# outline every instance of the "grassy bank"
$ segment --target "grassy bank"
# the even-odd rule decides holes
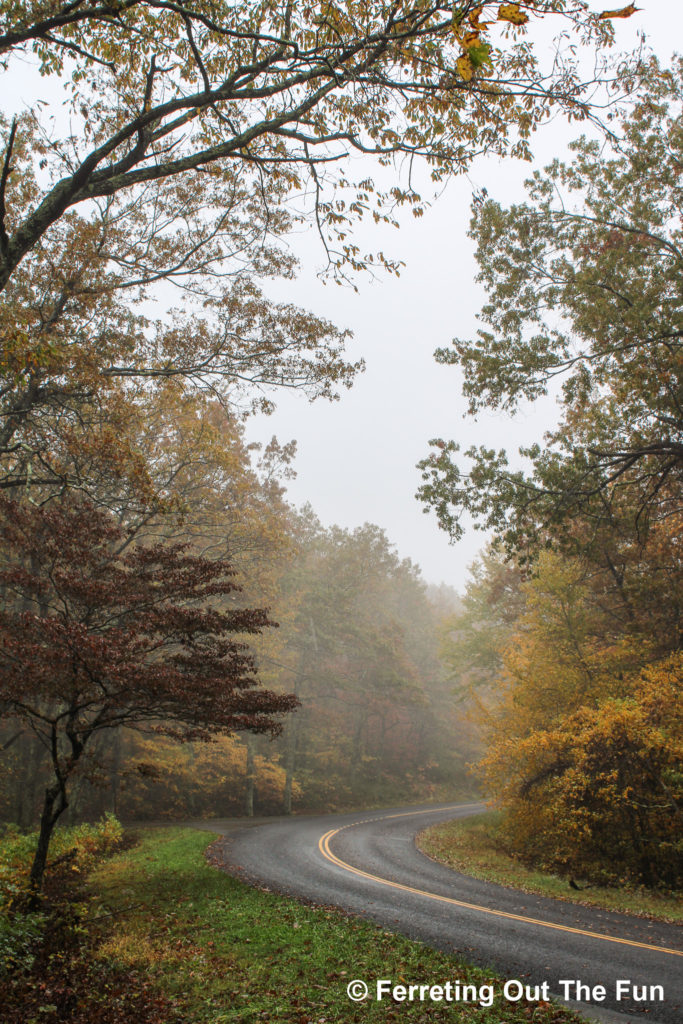
[[[351,1002],[345,988],[352,979],[392,978],[395,983],[437,984],[456,979],[478,986],[495,984],[492,974],[464,966],[456,959],[332,909],[308,907],[286,898],[251,888],[208,865],[204,856],[208,835],[184,828],[144,832],[138,845],[107,860],[90,877],[90,889],[116,922],[100,942],[97,956],[146,977],[178,1006],[184,1021],[217,1024],[276,1021],[280,1024],[338,1024],[356,1021],[457,1021],[461,1024],[565,1024],[576,1019],[569,1011],[546,1003],[510,1003],[498,997],[490,1009],[476,1003],[400,1002]]]
[[[508,855],[501,846],[496,835],[501,816],[496,812],[488,812],[481,815],[434,826],[422,832],[418,838],[418,847],[430,857],[457,870],[484,880],[519,889],[523,891],[610,910],[618,911],[675,923],[683,922],[683,909],[679,898],[653,893],[640,889],[588,887],[579,892],[570,887],[567,879],[530,869]]]

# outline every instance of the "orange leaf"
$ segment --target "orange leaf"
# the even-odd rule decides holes
[[[528,15],[520,9],[520,5],[516,3],[501,4],[498,13],[498,19],[508,21],[513,24],[518,25],[522,25],[527,23],[529,19]]]
[[[484,31],[488,28],[490,22],[480,22],[479,19],[483,11],[483,5],[480,5],[471,11],[468,16],[469,23],[475,30]]]
[[[639,10],[640,10],[632,3],[621,9],[601,12],[598,16],[598,20],[603,20],[615,18],[627,18]]]
[[[473,78],[474,69],[471,61],[468,55],[463,55],[457,59],[456,66],[458,71],[463,80],[467,82]]]

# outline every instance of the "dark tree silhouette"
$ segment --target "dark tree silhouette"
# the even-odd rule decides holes
[[[70,500],[41,507],[0,499],[1,583],[4,599],[0,615],[0,709],[3,715],[23,721],[40,739],[50,754],[54,778],[46,788],[38,841],[29,881],[35,897],[41,888],[51,836],[58,819],[68,805],[69,784],[75,773],[87,769],[89,743],[98,732],[123,726],[152,730],[185,739],[210,739],[212,735],[238,730],[278,733],[278,717],[296,707],[296,698],[258,688],[254,660],[240,634],[256,634],[271,623],[265,610],[233,607],[237,587],[230,564],[192,555],[184,544],[126,545],[127,535],[109,514],[87,502]]]

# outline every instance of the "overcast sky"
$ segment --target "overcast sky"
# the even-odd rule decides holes
[[[289,499],[298,505],[309,501],[325,525],[335,523],[351,528],[369,521],[382,526],[402,556],[419,563],[427,580],[463,589],[467,569],[483,542],[482,534],[470,529],[461,543],[451,546],[431,514],[424,515],[414,495],[421,480],[415,464],[427,454],[430,437],[456,438],[465,447],[476,443],[513,449],[540,437],[557,419],[553,401],[536,404],[514,418],[491,414],[475,422],[465,418],[457,370],[435,364],[432,353],[437,346],[448,346],[454,336],[473,337],[483,293],[474,280],[477,270],[471,241],[467,237],[472,187],[486,188],[492,197],[507,204],[524,198],[523,183],[533,167],[517,162],[480,159],[467,176],[452,182],[422,220],[406,215],[399,230],[368,228],[362,235],[361,249],[383,250],[406,264],[399,279],[357,280],[358,292],[319,281],[323,253],[311,227],[292,238],[292,247],[302,263],[297,281],[275,283],[268,291],[273,297],[299,304],[354,332],[347,354],[352,361],[363,356],[368,369],[338,403],[307,403],[302,394],[279,394],[276,414],[250,420],[249,439],[267,441],[275,433],[281,441],[298,440],[297,478],[288,485]],[[665,61],[678,40],[683,40],[683,5],[677,0],[641,0],[642,12],[617,24],[620,49],[635,47],[638,31],[645,31],[655,52]],[[0,98],[0,106],[11,115],[41,97],[57,103],[54,79],[41,79],[19,63],[10,89]],[[557,120],[536,136],[533,146],[538,167],[566,151],[566,144],[582,130]],[[593,0],[593,10],[623,5],[615,0]]]
[[[294,504],[309,502],[325,524],[337,523],[350,528],[370,520],[384,528],[402,556],[417,561],[429,582],[444,582],[462,591],[468,567],[485,541],[482,533],[469,528],[461,542],[451,545],[432,514],[424,514],[414,496],[421,479],[415,464],[428,453],[430,437],[456,438],[465,449],[472,443],[512,449],[541,437],[558,416],[553,400],[533,404],[513,419],[497,413],[474,421],[463,418],[465,404],[460,394],[459,370],[434,363],[434,348],[449,345],[454,336],[473,337],[477,326],[476,315],[485,293],[474,280],[477,272],[473,243],[467,238],[472,187],[487,187],[490,196],[505,203],[524,199],[523,183],[533,168],[565,153],[566,144],[582,132],[581,127],[557,120],[536,137],[534,165],[481,158],[466,178],[454,181],[422,220],[406,215],[399,230],[385,229],[378,245],[368,228],[366,243],[406,262],[399,279],[358,280],[358,293],[317,279],[323,258],[310,229],[292,244],[302,263],[299,278],[272,291],[273,295],[300,304],[354,331],[348,356],[365,358],[367,370],[338,403],[307,403],[301,394],[280,395],[276,414],[250,423],[249,434],[253,440],[268,440],[274,432],[280,440],[298,439],[297,476],[287,489]],[[683,40],[683,5],[676,0],[642,0],[643,11],[617,24],[621,50],[637,45],[637,30],[646,32],[649,43],[662,61],[669,59],[677,40]],[[597,2],[594,10],[623,5]]]

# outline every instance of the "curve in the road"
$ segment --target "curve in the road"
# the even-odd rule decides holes
[[[424,856],[415,846],[414,837],[420,826],[477,813],[484,805],[449,805],[350,814],[283,818],[246,822],[206,823],[206,827],[230,837],[221,848],[225,868],[266,887],[323,905],[335,905],[475,964],[495,969],[505,977],[522,978],[534,985],[548,984],[550,993],[587,1013],[621,1024],[646,1020],[651,1024],[682,1024],[683,1012],[680,930],[672,925],[526,893],[466,876]],[[606,996],[587,996],[576,987],[566,990],[564,979],[578,979],[591,993],[604,986]],[[617,990],[619,979],[628,979],[634,994],[621,997]],[[663,992],[640,1001],[635,989]]]
[[[477,912],[542,927],[618,944],[641,948],[675,956],[683,957],[683,951],[644,943],[625,938],[582,929],[474,904],[403,884],[362,870],[336,856],[330,848],[330,841],[341,832],[358,825],[365,824],[365,820],[338,827],[328,831],[320,838],[318,846],[323,857],[339,867],[356,875],[390,887]],[[398,814],[383,816],[388,819],[405,816],[414,816],[416,812],[405,812]],[[384,820],[375,818],[366,820]]]

